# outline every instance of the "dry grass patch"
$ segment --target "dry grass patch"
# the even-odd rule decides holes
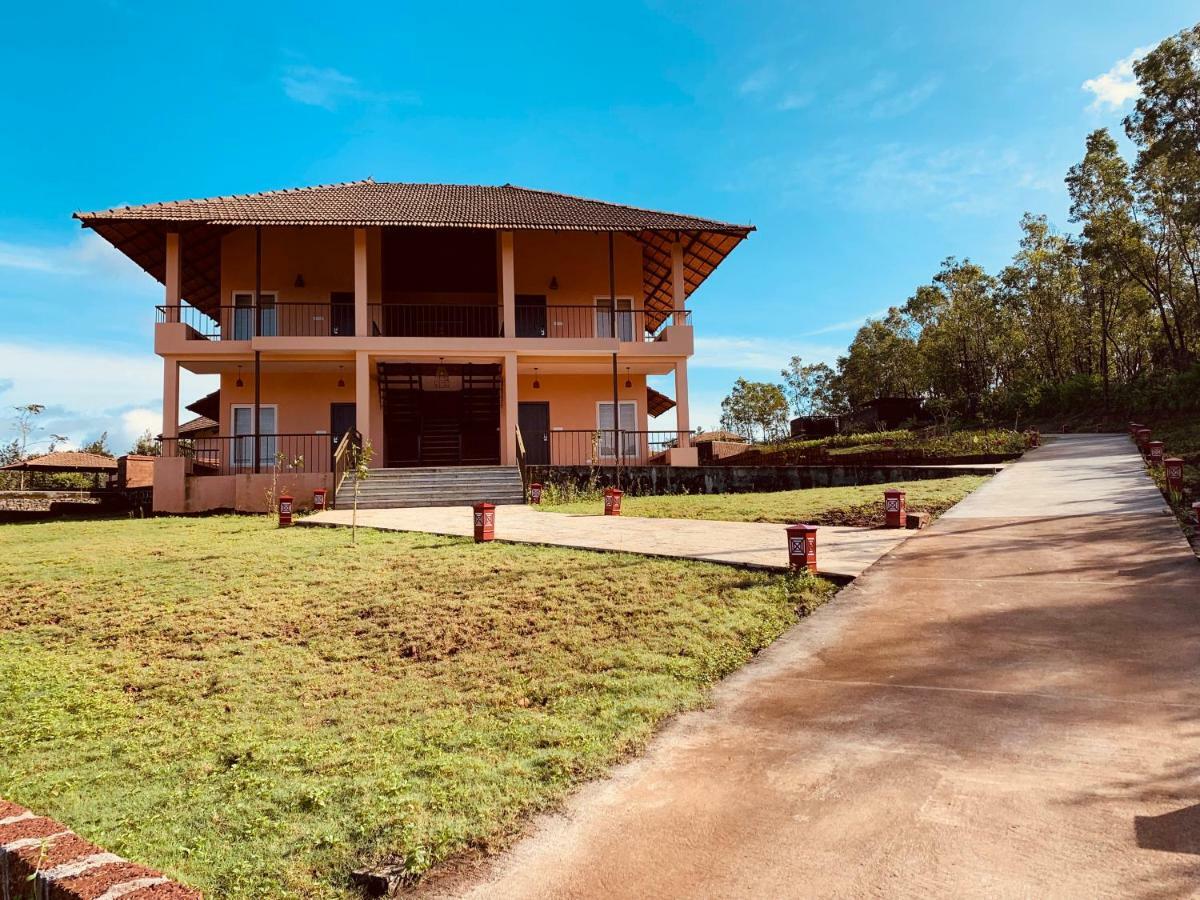
[[[519,545],[477,545],[459,538],[365,531],[353,549],[343,529],[275,529],[264,518],[218,517],[1,526],[0,577],[5,601],[0,626],[0,795],[53,815],[113,851],[167,871],[217,898],[349,897],[348,870],[363,862],[400,859],[415,876],[456,852],[489,848],[513,833],[523,819],[641,746],[665,716],[703,704],[709,684],[738,667],[833,591],[823,580],[757,574],[715,565]]]

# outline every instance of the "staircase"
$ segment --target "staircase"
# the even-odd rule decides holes
[[[426,413],[422,419],[419,449],[421,466],[428,467],[457,466],[461,459],[460,423],[458,414],[449,415],[438,415],[434,413]]]
[[[485,501],[499,505],[525,503],[525,497],[519,469],[515,466],[447,466],[449,467],[388,468],[372,469],[369,478],[360,482],[358,508],[363,509],[430,506],[460,506]],[[349,509],[353,503],[354,483],[349,477],[337,492],[334,505],[339,509]]]

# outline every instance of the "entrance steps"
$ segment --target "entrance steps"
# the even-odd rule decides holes
[[[519,469],[515,466],[445,466],[441,467],[390,468],[372,469],[368,478],[359,483],[358,508],[363,509],[432,506],[459,506],[484,501],[498,505],[525,503],[525,497]],[[347,477],[335,497],[335,508],[346,509],[353,505],[354,483]]]

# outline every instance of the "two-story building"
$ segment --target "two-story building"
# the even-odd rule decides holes
[[[265,479],[285,477],[298,496],[319,485],[334,489],[335,454],[345,437],[371,443],[374,468],[516,466],[521,458],[535,465],[696,464],[688,414],[687,367],[694,340],[687,298],[753,228],[517,187],[387,183],[365,181],[199,200],[172,201],[75,215],[161,282],[166,290],[155,329],[155,349],[164,361],[162,455],[155,468],[155,508],[164,511],[262,507]],[[219,390],[209,402],[217,436],[193,437],[179,434],[179,369],[220,376]],[[674,375],[674,400],[648,387],[647,375]],[[674,405],[675,427],[655,430],[650,420]]]

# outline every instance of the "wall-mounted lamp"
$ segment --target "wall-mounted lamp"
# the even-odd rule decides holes
[[[629,375],[630,367],[626,367],[627,372],[627,376],[625,382],[624,387],[628,389],[633,387],[633,384]]]
[[[537,376],[538,370],[535,366],[535,375],[534,379],[532,383],[532,388],[536,390],[540,388],[540,383]]]
[[[552,276],[549,283],[549,289],[553,291],[558,290],[559,285],[556,276]]]
[[[241,376],[241,365],[237,365],[238,375],[235,384],[235,388],[243,388],[244,384],[243,380]]]
[[[343,365],[339,365],[339,378],[337,384],[337,388],[343,388],[346,386],[343,374],[342,375]]]
[[[295,279],[294,284],[295,288],[301,288],[305,287],[305,281],[303,275],[298,273]]]

